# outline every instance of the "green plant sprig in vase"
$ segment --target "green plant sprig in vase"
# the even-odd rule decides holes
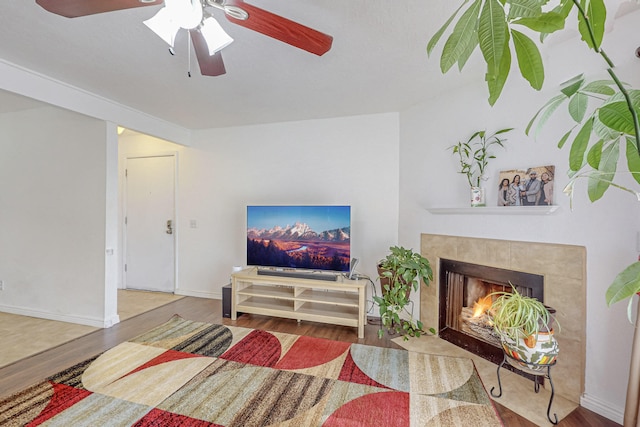
[[[459,142],[449,148],[453,154],[457,154],[459,158],[460,168],[459,173],[464,174],[468,181],[470,187],[481,187],[481,180],[483,180],[489,161],[496,158],[491,150],[496,146],[504,148],[504,144],[508,139],[497,137],[514,129],[512,128],[506,128],[497,131],[489,136],[485,130],[475,132],[466,142]]]

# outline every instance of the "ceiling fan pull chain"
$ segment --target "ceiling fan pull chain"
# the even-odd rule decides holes
[[[190,34],[188,34],[187,41],[188,47],[187,45],[188,55],[188,77],[191,78],[191,39]]]

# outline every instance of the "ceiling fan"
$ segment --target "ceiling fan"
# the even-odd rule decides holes
[[[132,8],[165,4],[155,16],[144,22],[152,30],[172,46],[176,34],[181,28],[189,31],[202,75],[217,76],[227,73],[220,50],[233,41],[222,29],[213,16],[213,11],[218,10],[223,12],[228,21],[260,33],[319,56],[330,50],[333,38],[328,35],[240,0],[64,0],[35,0],[39,5],[49,12],[66,17],[72,18]]]

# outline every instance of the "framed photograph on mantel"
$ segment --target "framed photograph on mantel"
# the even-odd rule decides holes
[[[553,205],[554,189],[554,182],[555,166],[538,166],[524,169],[514,169],[501,171],[499,176],[498,189],[498,198],[497,202],[498,206],[546,206]]]

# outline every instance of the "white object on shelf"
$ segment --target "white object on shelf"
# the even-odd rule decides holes
[[[445,214],[449,215],[453,214],[476,215],[548,215],[556,212],[560,207],[556,205],[549,206],[527,206],[487,207],[461,207],[439,208],[427,208],[427,211],[433,214]]]

